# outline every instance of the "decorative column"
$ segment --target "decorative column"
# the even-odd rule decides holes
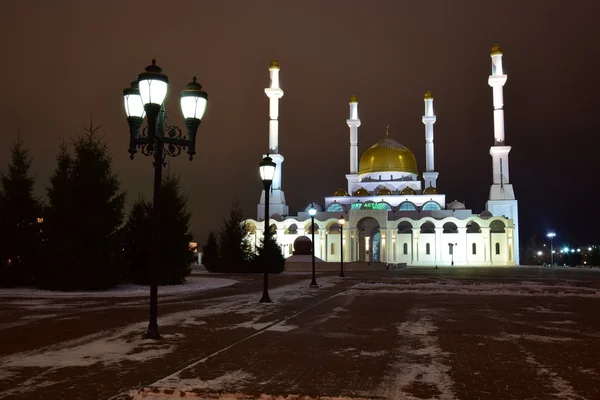
[[[327,240],[327,235],[324,229],[321,229],[321,227],[319,227],[320,253],[319,257],[324,261],[327,261],[328,257],[327,246],[328,245]]]
[[[434,113],[433,102],[434,99],[431,91],[427,91],[424,96],[425,110],[422,121],[425,126],[426,152],[426,172],[423,173],[423,178],[425,182],[425,188],[430,187],[436,188],[437,183],[436,183],[439,173],[435,172],[434,159],[434,135],[433,126],[436,121],[436,117]]]
[[[461,256],[462,260],[459,259],[459,261],[463,261],[463,265],[467,264],[468,258],[468,252],[471,251],[468,244],[467,237],[467,228],[465,227],[458,227],[458,234],[459,238],[458,242],[459,246],[459,253],[462,257]],[[456,263],[456,252],[455,254],[455,265]],[[456,245],[455,248],[453,251],[456,250]],[[461,250],[460,246],[462,246]]]
[[[490,239],[490,228],[488,227],[483,227],[482,225],[481,229],[483,241],[484,253],[484,261],[489,264],[487,265],[492,265],[492,261],[491,252],[492,250],[490,244],[491,244]]]
[[[412,256],[412,261],[416,263],[420,262],[419,261],[419,244],[418,244],[420,232],[420,228],[412,228],[412,247],[413,251]]]
[[[386,243],[387,233],[387,229],[382,229],[384,230],[380,230],[381,239],[380,248],[380,262],[387,262],[387,253],[386,255],[387,248]]]
[[[440,263],[444,260],[443,256],[444,252],[442,248],[442,241],[443,227],[435,227],[435,244],[436,260],[436,264]]]

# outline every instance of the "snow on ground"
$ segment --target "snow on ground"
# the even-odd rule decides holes
[[[503,283],[491,282],[481,283],[465,282],[457,280],[438,280],[430,282],[421,282],[408,279],[400,279],[389,282],[360,283],[352,287],[353,290],[362,290],[364,291],[375,290],[380,293],[399,293],[438,294],[479,295],[545,296],[560,297],[566,297],[570,296],[600,298],[600,289],[596,287],[586,287],[577,285],[556,285],[533,282],[525,282]],[[542,312],[540,308],[538,311]]]
[[[438,342],[436,332],[437,328],[431,320],[432,316],[436,314],[436,310],[428,309],[413,309],[410,313],[410,319],[397,325],[398,340],[394,355],[395,359],[386,373],[378,390],[378,395],[389,399],[398,399],[411,398],[409,390],[415,385],[426,385],[440,393],[436,398],[446,400],[455,399],[452,389],[453,381],[449,374],[450,367],[444,364],[444,358],[448,355],[441,350]]]
[[[104,366],[112,366],[126,360],[145,361],[160,357],[173,351],[182,337],[177,335],[163,335],[168,340],[158,341],[140,338],[140,333],[146,331],[147,321],[127,325],[118,329],[103,331],[76,339],[63,342],[32,351],[16,353],[0,358],[0,369],[4,378],[14,375],[19,368],[30,367],[52,368],[47,372],[40,374],[39,378],[60,368],[76,366],[91,366],[98,363]],[[312,296],[318,292],[308,288],[309,280],[283,286],[270,291],[274,304],[257,304],[260,294],[246,294],[214,299],[201,308],[197,309],[160,315],[158,321],[159,327],[201,325],[206,323],[203,319],[210,316],[225,314],[250,315],[251,321],[233,327],[233,329],[250,329],[257,330],[272,325],[273,330],[288,331],[296,327],[289,325],[278,326],[277,321],[259,322],[260,318],[269,313],[281,302]],[[22,385],[15,389],[21,394],[39,388],[41,384],[53,384],[36,381],[33,385]],[[218,283],[212,281],[224,281],[229,284],[237,282],[227,279],[211,278],[211,284],[202,287],[214,287]],[[26,300],[17,300],[26,304],[39,306],[44,299],[38,301]]]
[[[44,301],[37,299],[44,298],[94,298],[117,297],[145,297],[149,296],[149,286],[127,284],[129,285],[118,285],[117,287],[104,291],[88,291],[66,292],[42,290],[25,288],[7,289],[0,289],[0,297],[25,297],[32,298],[35,300],[20,300],[11,304],[34,305],[45,305]],[[225,278],[217,278],[201,276],[190,276],[184,284],[180,285],[158,286],[158,295],[173,295],[219,288],[234,285],[237,281]]]
[[[165,392],[161,391],[158,393],[152,390],[147,390],[145,391],[132,393],[133,400],[169,400],[181,398],[192,398],[206,400],[370,400],[365,398],[349,397],[337,397],[324,396],[314,397],[303,395],[294,394],[276,395],[261,394],[258,396],[252,396],[239,393],[216,393],[209,395],[203,393],[201,397],[193,393],[185,392],[181,392],[177,390]]]

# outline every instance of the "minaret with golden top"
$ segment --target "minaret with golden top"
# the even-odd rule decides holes
[[[518,203],[515,197],[514,190],[509,178],[509,153],[512,147],[506,146],[503,103],[503,88],[507,80],[507,76],[504,72],[502,61],[503,53],[501,47],[496,44],[491,48],[492,73],[489,77],[488,82],[493,89],[494,125],[494,145],[490,147],[490,154],[492,158],[493,182],[490,188],[489,199],[485,208],[494,216],[503,216],[513,220],[514,231],[507,231],[508,238],[514,238],[514,242],[509,239],[507,251],[510,260],[519,265],[519,236]]]
[[[270,214],[288,215],[289,209],[285,202],[285,195],[281,188],[282,166],[284,158],[279,152],[278,140],[279,128],[278,124],[279,108],[279,99],[285,94],[280,87],[279,78],[280,66],[278,61],[274,59],[270,63],[269,69],[270,75],[270,86],[265,89],[265,93],[269,99],[269,114],[270,118],[269,125],[269,149],[268,154],[276,164],[275,174],[272,182],[270,198]],[[265,198],[263,190],[260,203],[257,208],[258,219],[264,218],[264,202]],[[264,153],[263,157],[268,155]]]
[[[358,100],[356,95],[351,95],[349,102],[349,117],[346,121],[349,128],[350,138],[350,150],[349,165],[350,169],[349,174],[346,175],[348,182],[348,193],[352,193],[352,184],[358,182],[358,167],[359,163],[358,150],[358,128],[361,124],[358,114]]]
[[[434,159],[434,133],[433,126],[436,121],[436,117],[434,111],[433,102],[434,98],[431,91],[427,91],[424,96],[424,104],[425,108],[423,118],[422,116],[422,121],[425,126],[426,152],[426,169],[423,175],[425,189],[430,188],[428,187],[436,188],[439,173],[435,172]]]

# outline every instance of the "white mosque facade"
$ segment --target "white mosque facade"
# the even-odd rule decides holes
[[[360,262],[404,263],[417,266],[449,265],[484,266],[513,266],[518,264],[519,256],[518,227],[518,207],[513,188],[509,180],[508,155],[511,148],[506,146],[504,131],[503,88],[507,78],[502,69],[502,50],[496,45],[492,47],[492,73],[487,81],[493,90],[494,116],[494,142],[490,149],[493,168],[492,183],[485,211],[476,215],[457,200],[447,203],[446,196],[437,190],[438,173],[434,163],[434,126],[436,119],[431,91],[426,93],[424,99],[424,114],[426,166],[420,178],[415,157],[410,150],[390,137],[386,130],[386,136],[358,156],[358,131],[360,124],[357,96],[350,97],[348,125],[350,138],[350,163],[346,189],[339,189],[324,199],[324,207],[316,206],[318,211],[314,219],[314,242],[315,256],[326,262]],[[278,137],[279,99],[284,95],[279,85],[279,63],[272,60],[270,67],[271,85],[265,91],[270,100],[269,155],[276,164],[276,172],[271,189],[269,226],[286,257],[292,256],[294,241],[299,237],[312,237],[312,223],[307,208],[294,217],[288,216],[288,208],[281,185],[281,168],[284,157],[279,154]],[[252,246],[259,245],[264,235],[264,190],[257,208],[257,219],[246,220]],[[341,228],[338,222],[342,216],[346,223]]]

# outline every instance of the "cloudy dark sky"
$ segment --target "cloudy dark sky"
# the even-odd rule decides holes
[[[459,199],[476,212],[483,211],[491,182],[489,147],[493,142],[492,89],[486,84],[490,69],[490,46],[496,42],[502,44],[508,81],[505,87],[506,141],[513,148],[510,154],[511,179],[519,200],[522,244],[533,234],[555,229],[560,239],[576,243],[599,242],[598,190],[598,80],[600,23],[596,20],[600,9],[597,0],[492,1],[466,0],[416,2],[396,0],[214,1],[32,1],[4,2],[0,20],[1,64],[0,159],[9,160],[9,144],[16,138],[18,128],[33,154],[38,194],[43,197],[61,139],[74,136],[89,120],[90,110],[109,142],[114,162],[131,202],[140,192],[151,195],[152,161],[140,155],[130,162],[127,151],[128,129],[122,102],[122,90],[154,57],[171,81],[167,104],[172,123],[183,126],[177,95],[194,74],[209,94],[209,107],[200,130],[195,161],[182,157],[170,161],[171,169],[180,174],[193,208],[193,231],[202,242],[209,230],[218,230],[236,196],[249,217],[255,216],[261,188],[256,167],[268,145],[268,100],[263,90],[268,84],[268,64],[274,53],[281,64],[281,85],[286,93],[280,103],[280,151],[284,156],[283,185],[292,213],[346,185],[345,175],[348,171],[348,97],[357,94],[360,114],[359,147],[360,153],[381,138],[388,123],[391,136],[415,152],[421,172],[424,166],[423,92],[433,90],[438,118],[435,128],[436,169],[440,174],[438,185],[449,201]]]

